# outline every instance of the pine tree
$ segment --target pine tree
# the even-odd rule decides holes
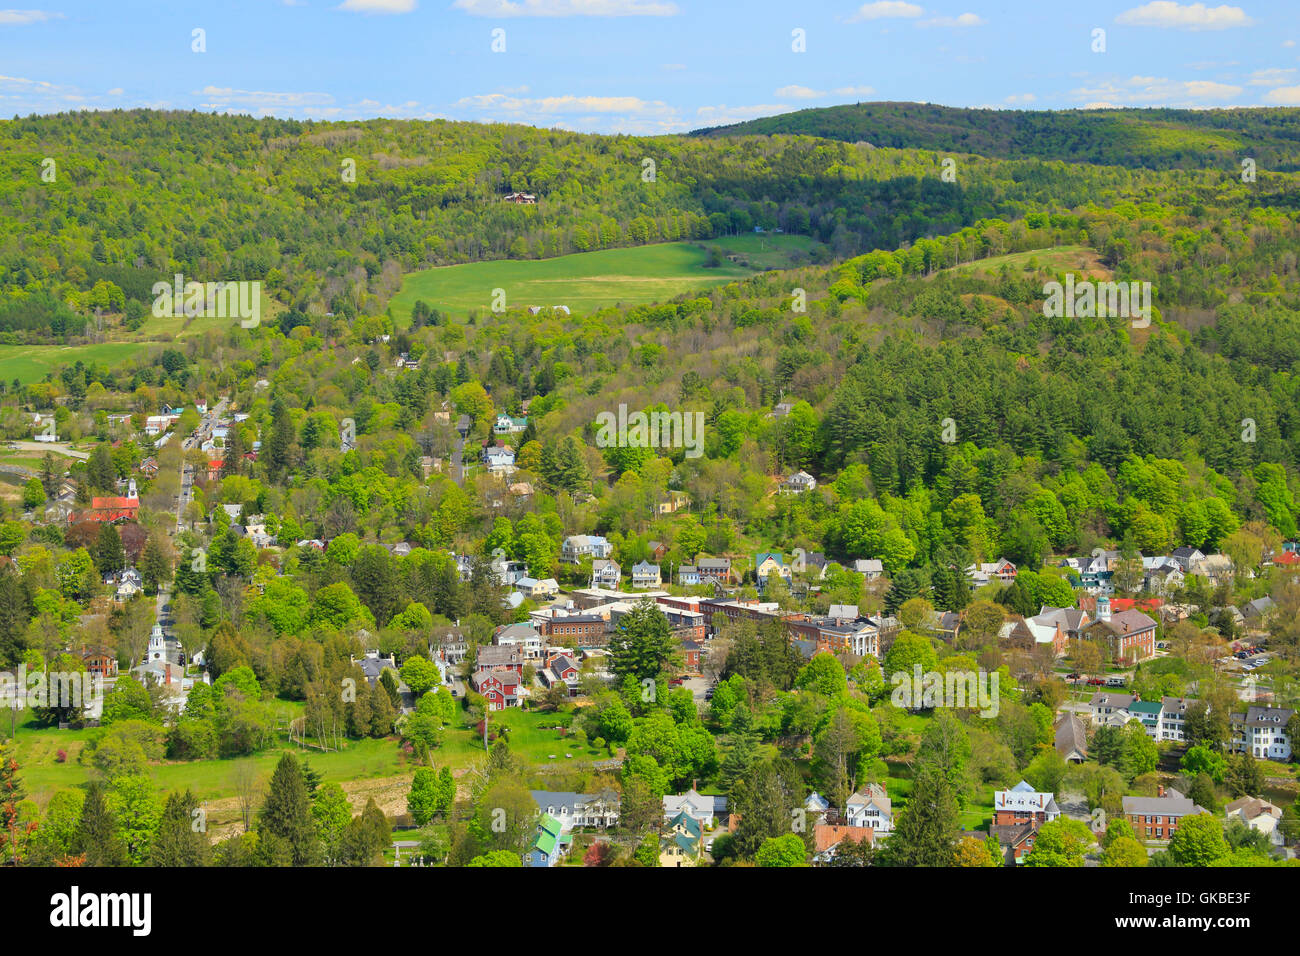
[[[88,786],[76,835],[73,840],[73,852],[84,856],[84,866],[95,867],[126,866],[128,853],[117,834],[116,823],[107,805],[102,784],[93,780]]]
[[[170,582],[172,575],[172,570],[164,550],[156,535],[150,534],[141,555],[139,566],[143,583],[150,593],[156,593],[161,586]]]
[[[209,864],[211,849],[206,833],[205,818],[199,810],[198,801],[189,789],[184,794],[172,793],[167,798],[151,851],[150,864],[154,866],[173,867],[201,867]]]
[[[120,534],[115,525],[107,522],[101,525],[95,548],[94,557],[97,569],[101,575],[109,575],[122,570],[126,565],[126,553]]]
[[[746,778],[752,769],[757,754],[756,739],[752,734],[742,733],[736,736],[734,744],[722,762],[719,772],[720,784],[729,794],[737,781]]]
[[[259,833],[271,837],[273,841],[282,841],[293,866],[313,866],[318,859],[319,849],[306,786],[298,760],[290,753],[285,753],[277,765],[272,777],[266,801],[260,812],[259,821]]]
[[[233,424],[228,431],[222,459],[221,477],[223,478],[242,473],[245,451],[242,437],[239,428]]]
[[[372,695],[371,736],[377,738],[383,738],[393,733],[394,725],[397,715],[396,709],[392,705],[387,693],[380,692]]]
[[[400,706],[401,699],[396,678],[392,669],[384,668],[380,674],[379,684],[387,694],[391,703],[394,708]]]
[[[887,845],[890,864],[903,866],[952,866],[955,854],[954,841],[957,830],[958,808],[950,784],[938,768],[927,768],[920,773],[915,780],[907,805],[899,815],[895,830]]]

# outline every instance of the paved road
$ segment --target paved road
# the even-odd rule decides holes
[[[177,534],[183,529],[183,518],[184,512],[191,498],[194,478],[194,469],[182,458],[180,493],[178,497],[176,529]],[[223,397],[201,420],[198,432],[205,432],[216,425],[228,404],[228,399]],[[201,442],[192,434],[184,438],[181,445],[183,453],[199,446]]]
[[[23,451],[43,452],[48,451],[76,459],[85,460],[89,459],[90,453],[72,449],[66,443],[58,442],[49,443],[24,440],[10,442],[14,450]]]

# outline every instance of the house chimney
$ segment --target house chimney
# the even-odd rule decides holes
[[[1162,785],[1157,785],[1157,796],[1163,798],[1165,795],[1165,787]]]

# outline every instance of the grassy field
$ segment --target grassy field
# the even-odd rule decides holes
[[[772,235],[739,237],[702,243],[681,242],[580,253],[540,260],[503,260],[433,268],[408,274],[390,306],[398,326],[408,325],[412,306],[418,300],[457,316],[491,306],[494,288],[505,290],[507,308],[564,305],[579,314],[607,306],[661,302],[687,291],[704,289],[789,262],[794,251],[808,251],[812,242],[805,237]],[[721,266],[707,269],[708,245],[717,245],[725,257]],[[750,258],[752,268],[725,260],[726,251]]]
[[[78,786],[90,779],[92,768],[78,762],[78,757],[95,730],[62,730],[36,727],[26,713],[19,718],[16,739],[16,753],[27,794],[43,805],[56,789]],[[330,780],[341,782],[386,777],[412,772],[394,737],[383,740],[346,741],[341,751],[323,752],[284,741],[249,759],[261,777],[269,777],[282,750],[289,749],[310,759],[312,766]],[[563,721],[554,714],[513,710],[493,714],[489,725],[494,731],[506,727],[511,750],[538,768],[610,758],[608,749],[583,744],[555,729]],[[162,762],[150,766],[150,773],[160,793],[191,788],[200,799],[217,800],[235,795],[232,781],[237,759],[218,759],[186,762]],[[485,758],[481,738],[462,721],[464,714],[458,713],[456,723],[446,728],[444,742],[434,756],[434,763],[459,770]],[[279,701],[276,706],[288,716],[301,711],[302,705]],[[10,728],[7,719],[1,729],[6,737]]]
[[[148,348],[165,346],[171,338],[180,339],[222,329],[238,322],[238,318],[197,317],[193,318],[148,316],[138,330],[127,332],[119,328],[112,332],[114,341],[89,345],[72,346],[50,345],[0,345],[0,380],[9,383],[15,379],[24,384],[41,381],[48,372],[57,372],[78,360],[87,363],[97,362],[112,366],[139,355]],[[286,307],[269,298],[262,292],[261,321],[271,321]]]
[[[942,271],[971,276],[996,277],[1006,265],[1013,274],[1018,272],[1028,274],[1040,269],[1046,269],[1052,274],[1073,269],[1077,275],[1085,273],[1099,275],[1108,271],[1100,264],[1096,251],[1084,246],[1070,245],[1007,254],[956,266]]]
[[[21,778],[29,796],[43,806],[55,790],[74,787],[91,779],[92,767],[78,762],[78,755],[96,730],[61,730],[20,724],[16,737],[16,755],[21,768]],[[340,782],[396,775],[406,770],[405,761],[395,739],[345,741],[343,749],[329,752],[282,743],[249,758],[260,777],[268,779],[283,750],[288,749],[310,759],[311,765],[328,780]],[[235,796],[233,778],[237,759],[216,759],[187,762],[163,762],[152,765],[148,770],[160,793],[191,788],[200,799],[214,800]],[[67,758],[59,761],[60,750]]]
[[[15,379],[25,384],[42,380],[48,372],[57,372],[78,360],[84,363],[98,362],[113,365],[138,354],[143,343],[135,342],[109,342],[91,345],[73,346],[0,345],[0,380],[11,382]]]

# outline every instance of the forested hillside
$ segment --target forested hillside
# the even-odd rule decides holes
[[[298,312],[328,312],[351,317],[382,311],[407,272],[428,266],[501,258],[536,258],[603,248],[776,230],[815,237],[838,258],[948,233],[995,215],[1011,220],[1027,211],[1054,212],[1088,202],[1177,198],[1231,187],[1215,172],[1186,185],[1170,174],[1097,166],[961,156],[955,183],[940,181],[940,155],[923,150],[884,150],[831,141],[785,138],[607,137],[509,126],[443,122],[321,123],[137,111],[75,114],[0,122],[0,335],[8,342],[79,341],[89,317],[98,312],[133,329],[145,323],[153,284],[181,272],[188,280],[259,279],[272,299]],[[1292,209],[1299,201],[1260,153],[1260,178],[1252,200]],[[538,204],[525,206],[500,201],[509,190],[531,190]]]
[[[706,137],[793,134],[892,148],[915,148],[976,153],[989,157],[1050,159],[1145,168],[1217,168],[1231,172],[1248,156],[1263,168],[1284,171],[1300,170],[1300,110],[1292,108],[1187,110],[1183,109],[1076,110],[1067,111],[966,109],[919,103],[877,102],[802,110],[695,132]]]

